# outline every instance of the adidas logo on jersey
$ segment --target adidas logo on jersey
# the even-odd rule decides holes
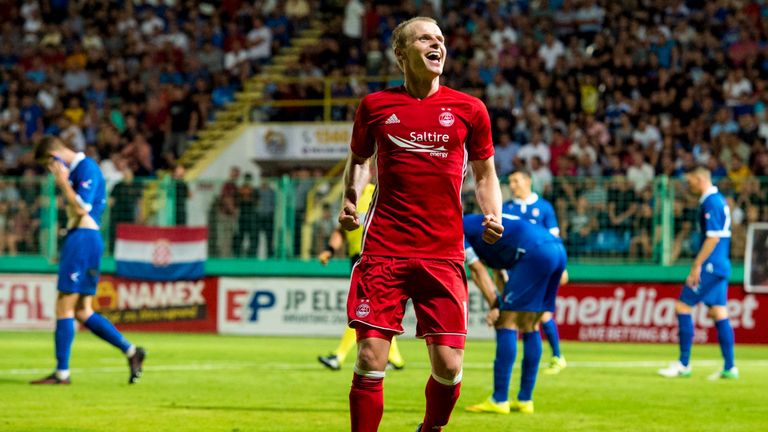
[[[395,115],[397,114],[392,114],[385,122],[385,124],[399,124],[400,122],[399,118]]]

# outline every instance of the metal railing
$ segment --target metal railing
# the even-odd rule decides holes
[[[160,179],[140,179],[110,183],[108,205],[100,225],[108,256],[114,248],[115,226],[119,223],[138,223],[163,226],[186,225],[209,227],[209,256],[221,258],[247,257],[253,259],[308,259],[323,250],[330,232],[335,226],[339,200],[338,178],[293,179],[286,177],[266,178],[254,182],[201,179],[186,183],[167,177]],[[661,177],[645,188],[637,190],[626,178],[557,178],[541,195],[553,203],[570,260],[593,262],[640,262],[670,265],[691,259],[698,250],[700,235],[697,224],[698,198],[689,194],[682,180]],[[0,178],[0,256],[15,255],[43,256],[53,260],[63,235],[66,216],[51,177]],[[749,179],[737,185],[725,178],[718,182],[730,205],[732,216],[732,258],[743,258],[747,223],[768,220],[768,178]],[[144,212],[145,188],[151,181],[155,186],[156,212]],[[473,190],[464,190],[465,212],[476,211]],[[503,187],[507,200],[509,191]]]

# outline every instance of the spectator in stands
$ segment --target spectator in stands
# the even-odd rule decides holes
[[[143,185],[135,181],[133,172],[128,165],[118,158],[117,166],[121,171],[122,179],[113,187],[109,196],[110,221],[109,228],[109,251],[113,251],[115,243],[117,225],[121,223],[127,223],[131,224],[140,222],[140,218],[142,203]]]
[[[182,165],[177,165],[173,168],[173,172],[172,176],[175,189],[175,221],[177,226],[183,226],[187,224],[187,202],[191,195],[190,194],[189,187],[184,178],[186,171]]]
[[[261,232],[264,233],[266,244],[266,253],[268,258],[274,256],[273,241],[274,222],[276,203],[276,195],[269,180],[262,177],[258,191],[258,200],[256,210],[256,218],[258,231],[255,238],[260,241]]]
[[[172,153],[177,156],[181,155],[186,149],[188,140],[193,137],[196,133],[200,119],[199,114],[195,107],[188,98],[188,94],[184,88],[180,86],[175,86],[171,93],[171,101],[169,106],[170,126],[170,132],[166,142],[167,146],[163,149],[165,153]]]
[[[637,214],[632,221],[632,235],[629,245],[629,258],[652,258],[653,246],[656,236],[654,232],[654,227],[653,218],[654,214],[653,207],[654,203],[652,190],[648,189],[644,189],[641,193]]]
[[[592,245],[592,237],[597,227],[597,221],[593,213],[589,207],[589,203],[584,195],[577,199],[575,207],[569,214],[567,218],[567,222],[564,227],[565,237],[567,240],[568,250],[577,255],[582,255],[591,251]]]
[[[256,214],[256,209],[258,202],[258,193],[253,183],[253,177],[251,173],[246,173],[243,182],[239,187],[236,195],[238,215],[237,229],[233,241],[235,256],[256,257],[258,243],[257,238],[258,234]],[[245,246],[247,241],[247,249]]]
[[[505,177],[513,171],[514,167],[513,162],[519,152],[520,146],[519,144],[513,141],[509,133],[505,132],[500,134],[498,139],[496,141],[494,161],[496,165],[496,171],[499,177]]]
[[[543,140],[540,130],[534,130],[531,135],[530,142],[522,146],[516,156],[524,161],[529,168],[531,167],[531,161],[534,156],[538,156],[540,160],[543,164],[549,164],[551,155],[549,147]]]
[[[631,163],[626,172],[626,177],[636,193],[640,193],[646,189],[649,188],[655,176],[653,167],[648,163],[640,152],[633,152],[631,156]]]
[[[537,155],[531,158],[530,168],[532,183],[532,189],[537,192],[543,195],[550,195],[552,188],[553,178],[552,174],[547,165],[543,163],[540,157]]]

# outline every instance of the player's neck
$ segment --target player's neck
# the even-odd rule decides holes
[[[534,192],[530,192],[526,193],[528,194],[524,193],[517,197],[518,200],[524,202],[530,199],[530,198],[533,193]]]
[[[415,98],[420,99],[424,99],[434,94],[438,91],[440,86],[439,81],[439,75],[432,78],[424,79],[419,79],[412,76],[406,76],[404,87],[409,94]]]

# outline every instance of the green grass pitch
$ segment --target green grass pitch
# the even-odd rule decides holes
[[[333,349],[337,341],[329,338],[236,337],[207,335],[133,333],[128,337],[149,349],[143,380],[138,385],[127,385],[128,371],[124,358],[114,349],[84,331],[76,336],[72,360],[72,386],[30,386],[27,381],[48,374],[53,368],[53,335],[48,332],[0,333],[0,431],[200,431],[348,431],[347,397],[351,378],[351,359],[341,372],[326,371],[315,358]],[[464,408],[490,395],[494,344],[489,341],[468,341],[462,394],[447,430],[479,432],[502,431],[768,431],[768,346],[737,346],[736,351],[741,380],[710,382],[705,377],[722,366],[717,345],[693,346],[693,378],[668,380],[656,376],[654,371],[676,357],[675,345],[563,343],[563,349],[570,366],[558,376],[540,375],[534,396],[536,413],[530,416],[465,413]],[[423,415],[423,389],[429,372],[423,341],[403,339],[400,344],[408,363],[403,371],[388,372],[385,382],[386,406],[380,431],[413,431]],[[515,395],[519,378],[520,352],[511,387]],[[549,359],[546,343],[543,360]]]

